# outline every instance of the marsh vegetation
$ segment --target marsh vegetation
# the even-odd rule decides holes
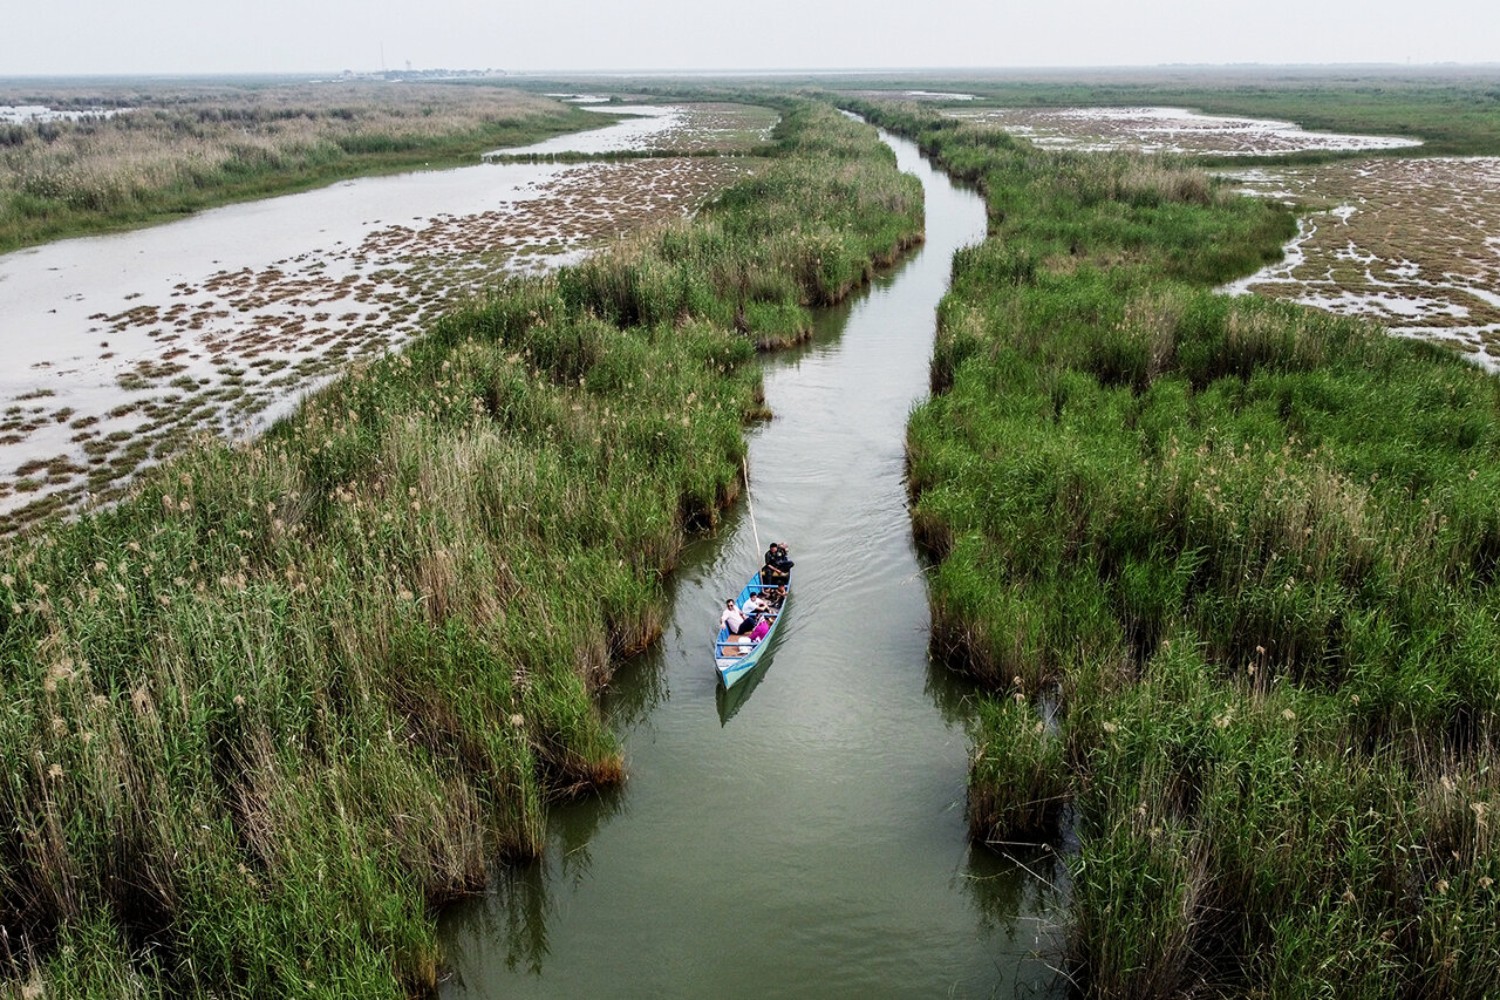
[[[1179,155],[1241,179],[1245,190],[1295,206],[1301,219],[1298,235],[1286,245],[1287,258],[1235,282],[1232,290],[1291,300],[1339,314],[1372,317],[1396,334],[1439,341],[1493,370],[1500,296],[1494,265],[1497,228],[1493,192],[1497,160],[1490,156],[1430,156],[1437,151],[1476,153],[1497,149],[1488,119],[1478,113],[1496,100],[1492,81],[1455,71],[1450,77],[1398,74],[1298,76],[1292,73],[1251,82],[1199,77],[1196,85],[1136,74],[1085,84],[1010,83],[976,87],[983,99],[946,107],[943,114],[1005,130],[1044,147],[1085,151],[1128,150]],[[1177,108],[1132,105],[1129,101],[1171,95],[1217,111],[1214,116]],[[1335,129],[1383,127],[1398,135],[1339,134]],[[1293,120],[1269,121],[1243,117],[1259,108]],[[1078,96],[1111,103],[1094,106],[1068,106]],[[1256,166],[1225,166],[1243,158]]]
[[[984,710],[972,767],[971,824],[980,840],[1054,839],[1065,816],[1076,830],[1067,966],[1082,990],[1096,996],[1261,995],[1390,997],[1487,997],[1500,983],[1491,811],[1499,804],[1496,715],[1500,702],[1495,574],[1500,544],[1500,392],[1492,378],[1448,353],[1355,322],[1278,303],[1213,295],[1211,287],[1273,255],[1293,222],[1286,208],[1240,198],[1195,168],[1121,154],[1058,154],[915,108],[865,108],[876,118],[914,136],[952,169],[983,184],[991,208],[991,239],[956,258],[953,291],[943,304],[932,377],[937,396],[914,414],[908,433],[913,530],[936,564],[930,578],[934,651],[988,684],[998,697]]]
[[[38,85],[12,83],[0,89],[0,104],[121,109],[111,116],[85,115],[74,120],[44,120],[0,126],[0,252],[65,236],[128,227],[189,213],[206,207],[304,189],[344,177],[472,161],[483,150],[601,124],[600,118],[547,98],[487,85],[336,83],[165,86],[148,84]]]
[[[692,220],[674,221],[553,276],[517,278],[423,326],[402,354],[369,359],[257,442],[142,443],[37,386],[8,408],[0,434],[75,422],[86,452],[163,461],[117,506],[10,541],[0,553],[0,663],[8,695],[0,742],[13,766],[0,796],[0,924],[13,988],[48,995],[399,995],[431,989],[440,963],[430,911],[487,883],[494,862],[537,854],[545,804],[621,780],[621,751],[593,704],[619,658],[652,642],[663,626],[664,585],[689,530],[712,522],[738,491],[745,422],[765,415],[753,353],[803,337],[811,306],[837,301],[921,234],[920,196],[869,132],[816,105],[782,102],[774,152]],[[910,136],[987,196],[992,238],[956,256],[930,377],[934,395],[907,429],[912,529],[931,563],[932,650],[991,692],[977,710],[968,817],[976,841],[1058,843],[1071,830],[1066,971],[1081,992],[1109,997],[1244,996],[1486,997],[1500,990],[1493,813],[1500,801],[1498,748],[1500,390],[1472,364],[1354,320],[1212,290],[1275,260],[1296,226],[1288,205],[1242,197],[1204,164],[1127,152],[1054,152],[917,107],[863,104],[859,109]],[[1368,95],[1352,84],[1301,114],[1307,82],[1190,101],[1177,83],[1080,86],[1066,103],[1175,103],[1381,134],[1422,134],[1450,153],[1494,147],[1494,122],[1468,106],[1484,89]],[[165,356],[126,374],[132,385],[169,389],[205,421],[213,414],[196,374]],[[230,406],[258,374],[281,379],[294,362],[271,353],[225,367],[215,402]],[[23,462],[11,489],[26,495],[79,472],[66,460]],[[1335,248],[1327,266],[1399,278]],[[381,237],[404,256],[421,238],[394,228]],[[252,297],[261,277],[224,275]]]
[[[438,969],[430,909],[484,885],[494,862],[537,852],[545,802],[621,780],[620,752],[591,700],[618,658],[653,641],[663,621],[664,586],[688,530],[710,522],[738,491],[745,422],[761,414],[755,343],[796,339],[809,327],[808,306],[840,299],[921,234],[921,191],[870,131],[816,105],[786,105],[776,157],[705,211],[550,277],[518,278],[438,322],[401,352],[357,367],[260,440],[235,447],[207,440],[148,474],[118,506],[11,541],[0,553],[0,660],[7,696],[0,743],[13,766],[1,791],[0,870],[6,969],[14,989],[59,996],[399,996],[432,988]]]
[[[14,369],[0,389],[0,405],[8,408],[0,433],[0,535],[87,503],[116,498],[139,469],[177,451],[196,433],[245,436],[288,412],[300,396],[352,362],[398,347],[445,311],[481,292],[501,274],[550,269],[643,228],[686,216],[761,160],[742,156],[677,155],[678,144],[698,153],[748,149],[749,136],[758,136],[762,151],[777,112],[769,108],[719,104],[656,108],[661,127],[627,135],[661,156],[568,166],[482,167],[362,181],[102,241],[45,248],[0,262],[0,303],[12,323],[7,348]],[[606,146],[616,129],[589,133],[592,146]]]
[[[1416,155],[1500,155],[1500,90],[1493,67],[1283,67],[1247,66],[1243,67],[1187,67],[1176,69],[1017,70],[991,74],[971,73],[902,81],[902,90],[919,85],[931,91],[962,91],[968,99],[951,103],[965,109],[1059,109],[1085,107],[1139,108],[1160,107],[1190,108],[1209,115],[1241,116],[1297,123],[1305,130],[1380,136],[1402,136],[1423,142]],[[895,89],[889,80],[849,78],[838,85],[846,94]],[[808,85],[826,89],[827,81],[808,80]]]

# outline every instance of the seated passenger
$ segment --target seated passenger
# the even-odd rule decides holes
[[[785,582],[786,577],[783,571],[778,567],[777,563],[780,550],[780,543],[772,542],[766,552],[762,570],[760,574],[761,583],[765,586],[772,586]]]
[[[725,608],[721,615],[720,626],[726,629],[729,635],[744,635],[753,629],[754,623],[743,614],[736,605],[734,598],[726,598]]]
[[[787,548],[783,543],[773,542],[767,551],[764,565],[760,575],[761,583],[767,586],[772,586],[787,583],[793,563],[787,556]]]
[[[788,557],[788,549],[783,543],[773,543],[772,550],[768,555],[767,565],[771,567],[779,577],[775,582],[780,585],[789,581],[790,572],[794,564]]]
[[[749,638],[752,643],[758,643],[762,641],[771,628],[771,621],[769,617],[761,617],[749,634]]]

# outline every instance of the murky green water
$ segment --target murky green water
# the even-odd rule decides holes
[[[888,137],[905,168],[927,188],[927,245],[853,303],[827,313],[809,347],[767,361],[767,398],[778,417],[751,438],[750,466],[759,548],[747,512],[692,549],[677,580],[673,623],[659,650],[623,668],[606,706],[624,737],[630,780],[617,794],[556,811],[546,860],[508,875],[491,895],[447,913],[442,931],[454,972],[444,997],[971,997],[1044,995],[1055,976],[1037,955],[1051,950],[1057,931],[1046,918],[1059,870],[1033,854],[1006,859],[969,848],[964,832],[966,684],[927,661],[928,614],[922,572],[910,539],[902,479],[904,426],[910,407],[925,395],[936,304],[946,287],[952,251],[984,236],[984,202],[928,167],[911,144]],[[717,689],[709,648],[723,597],[736,592],[773,538],[790,545],[797,589],[768,661],[727,695]]]

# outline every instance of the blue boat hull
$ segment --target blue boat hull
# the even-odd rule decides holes
[[[720,627],[713,649],[717,673],[721,684],[727,689],[752,672],[765,654],[778,630],[790,597],[790,585],[788,584],[786,598],[771,619],[770,630],[758,643],[751,643],[747,636],[730,636],[726,627]],[[735,602],[741,606],[754,594],[775,589],[760,582],[758,571],[741,590]]]

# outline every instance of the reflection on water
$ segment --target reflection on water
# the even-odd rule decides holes
[[[770,652],[750,673],[749,676],[741,680],[732,687],[726,689],[721,687],[716,692],[716,703],[721,726],[727,725],[734,717],[748,700],[755,688],[759,686],[771,668],[774,652]]]
[[[1067,870],[1060,854],[1044,846],[1021,845],[1013,848],[1000,846],[994,854],[983,848],[971,848],[966,867],[958,878],[985,926],[991,933],[1002,936],[1009,945],[1036,953],[1045,953],[1054,946],[1057,931],[1046,915],[1060,907],[1067,895]]]
[[[910,143],[895,141],[898,158],[928,189],[926,246],[852,302],[823,316],[813,343],[766,360],[766,396],[777,418],[751,434],[749,462],[757,532],[743,514],[691,548],[674,578],[674,619],[657,651],[623,667],[605,706],[625,745],[629,782],[613,797],[553,810],[547,855],[488,896],[445,913],[441,931],[454,972],[443,991],[447,998],[612,996],[823,997],[1044,995],[1058,986],[1042,955],[1055,951],[1058,929],[1049,921],[1061,869],[1047,852],[1005,844],[999,853],[970,849],[966,835],[967,684],[928,660],[928,611],[922,569],[911,541],[904,486],[904,427],[909,408],[925,394],[936,303],[946,287],[953,250],[985,234],[984,202],[930,170]],[[774,658],[726,694],[719,689],[708,646],[723,594],[739,586],[771,538],[787,542],[797,566],[797,606],[778,631]]]
[[[944,665],[935,661],[928,664],[924,691],[941,714],[943,722],[949,726],[966,727],[974,717],[973,700],[976,696],[971,684]]]
[[[601,826],[624,810],[625,793],[612,791],[568,807],[568,821],[550,824],[544,860],[501,870],[483,906],[464,908],[467,937],[451,946],[449,958],[459,970],[498,959],[507,972],[540,975],[550,954],[548,926],[557,919],[559,911],[558,893],[584,885],[594,874],[590,843]],[[449,985],[463,986],[460,978]]]
[[[449,960],[459,970],[498,960],[508,973],[541,974],[551,951],[548,930],[559,914],[558,893],[584,885],[595,873],[589,845],[601,826],[625,810],[626,793],[614,790],[567,807],[567,822],[554,822],[549,825],[546,850],[542,861],[501,869],[483,906],[461,907],[467,935],[450,946]],[[450,982],[450,988],[464,986],[461,975]]]
[[[542,155],[568,153],[592,154],[651,148],[657,139],[681,125],[686,115],[682,107],[646,105],[618,105],[598,106],[584,105],[586,110],[605,115],[615,115],[622,119],[607,129],[562,135],[530,145],[496,150],[491,155]]]
[[[669,697],[662,648],[658,645],[635,658],[629,664],[630,677],[628,683],[614,683],[601,693],[601,709],[617,730],[633,729],[644,721]]]

